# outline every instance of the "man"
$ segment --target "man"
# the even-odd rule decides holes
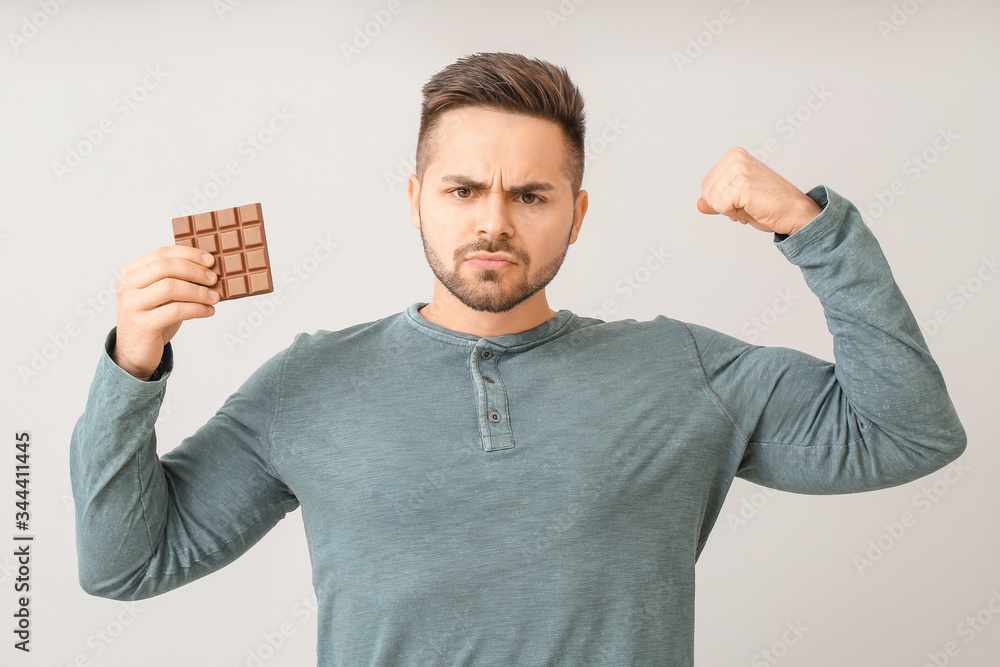
[[[967,442],[941,377],[881,251],[854,205],[823,185],[804,194],[741,149],[730,150],[705,178],[698,207],[773,234],[776,247],[798,267],[823,304],[834,342],[836,365],[790,349],[755,346],[706,328],[661,316],[647,322],[605,322],[549,308],[544,291],[580,231],[589,198],[583,189],[583,101],[564,69],[515,54],[476,54],[448,66],[425,85],[416,171],[408,188],[412,216],[435,276],[433,299],[380,320],[337,331],[303,335],[255,372],[206,425],[158,460],[153,427],[174,357],[169,342],[183,320],[212,315],[211,259],[183,246],[163,247],[122,268],[117,328],[110,333],[71,450],[81,583],[87,592],[123,600],[157,595],[210,573],[239,557],[288,512],[301,505],[319,604],[319,664],[457,664],[472,665],[693,664],[694,568],[735,476],[801,494],[851,493],[902,484],[938,469],[961,454]]]

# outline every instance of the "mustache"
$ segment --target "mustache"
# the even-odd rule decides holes
[[[503,238],[491,241],[484,239],[479,240],[456,249],[453,259],[457,262],[463,261],[466,255],[476,252],[501,253],[505,253],[516,257],[522,265],[527,266],[530,260],[526,252],[511,245],[509,241]]]

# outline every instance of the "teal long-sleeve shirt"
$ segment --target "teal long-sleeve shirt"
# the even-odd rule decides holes
[[[155,379],[143,383],[111,362],[115,331],[110,333],[70,446],[81,585],[92,594],[120,599],[152,597],[209,574],[239,557],[287,513],[301,506],[318,602],[319,665],[692,665],[696,564],[735,476],[792,493],[847,494],[902,484],[939,469],[964,452],[966,437],[938,368],[872,234],[851,202],[822,185],[808,193],[823,209],[804,229],[773,240],[821,301],[834,343],[835,364],[787,348],[756,346],[704,327],[667,318],[606,322],[564,311],[527,332],[485,338],[449,330],[423,319],[417,302],[401,313],[338,331],[303,334],[254,372],[205,425],[158,459],[154,426],[174,359],[169,343]]]

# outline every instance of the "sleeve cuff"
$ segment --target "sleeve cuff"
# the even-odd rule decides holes
[[[834,230],[846,215],[845,204],[850,205],[836,193],[823,185],[818,185],[805,194],[815,201],[822,209],[820,213],[804,226],[793,234],[782,234],[774,233],[774,244],[790,259],[802,249]]]
[[[173,363],[172,345],[168,342],[164,347],[160,363],[153,373],[147,381],[142,381],[128,373],[115,364],[111,357],[116,344],[117,327],[114,327],[109,333],[105,341],[104,349],[107,360],[119,373],[134,381],[145,384],[165,381],[169,376],[172,371]]]

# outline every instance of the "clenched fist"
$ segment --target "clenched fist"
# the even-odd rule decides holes
[[[804,227],[823,210],[809,197],[742,148],[734,147],[727,152],[719,163],[715,165],[702,182],[702,194],[697,203],[698,211],[708,214],[720,214],[763,231],[785,234],[791,234]]]

